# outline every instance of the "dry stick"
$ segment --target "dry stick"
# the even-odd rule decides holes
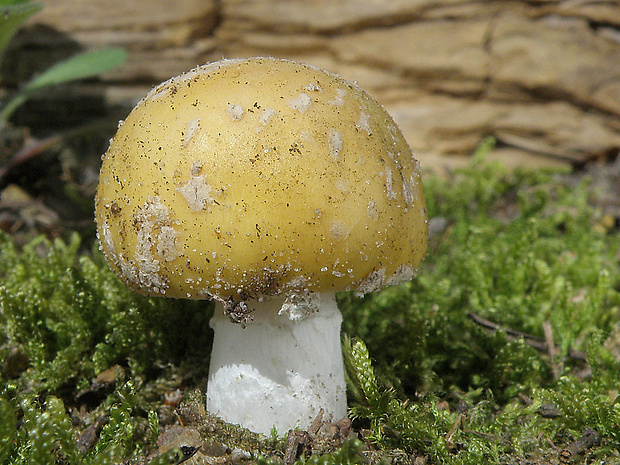
[[[585,427],[580,438],[563,449],[559,453],[559,458],[561,463],[569,463],[573,462],[576,456],[583,455],[589,449],[599,444],[600,442],[600,437],[597,431],[589,427]]]
[[[314,437],[319,431],[324,422],[323,421],[324,409],[321,408],[319,412],[308,429],[309,434]]]
[[[542,323],[545,338],[545,342],[547,347],[554,380],[558,379],[562,370],[562,365],[561,360],[559,363],[557,362],[559,353],[559,349],[554,342],[553,334],[553,330],[550,322],[548,320]]]
[[[40,155],[58,144],[64,143],[71,138],[88,133],[100,131],[113,126],[111,120],[107,119],[103,119],[88,123],[60,134],[56,134],[42,139],[29,138],[24,146],[14,154],[5,166],[0,166],[0,182],[14,169],[23,163]]]
[[[17,152],[7,164],[8,165],[0,167],[0,181],[13,169],[24,162],[41,154],[64,140],[64,136],[60,135],[54,135],[44,139],[31,141],[24,147]]]
[[[477,324],[487,329],[494,331],[500,330],[506,333],[507,336],[513,340],[523,338],[526,344],[540,351],[547,352],[548,350],[547,342],[543,339],[533,336],[529,334],[503,327],[472,312],[468,312],[468,317],[472,319]],[[581,361],[586,362],[587,358],[585,353],[569,348],[567,354],[570,358]]]
[[[85,454],[94,447],[105,424],[107,424],[109,420],[109,416],[105,415],[105,416],[100,417],[93,423],[83,431],[77,440],[77,448],[80,452]]]
[[[307,431],[299,430],[290,430],[287,437],[286,447],[283,459],[283,463],[286,465],[291,465],[298,460],[297,459],[303,455],[308,457],[311,453],[311,445],[312,439],[310,435]]]
[[[286,465],[292,465],[301,455],[308,456],[312,453],[312,443],[313,439],[319,431],[324,422],[323,421],[324,410],[320,408],[320,410],[307,431],[299,430],[290,430],[288,433],[286,447],[283,459],[283,463]]]
[[[457,418],[453,426],[446,436],[445,441],[449,449],[453,449],[455,445],[453,441],[453,437],[458,429],[464,429],[464,416],[461,412]]]
[[[544,403],[537,409],[537,413],[544,418],[557,418],[562,416],[562,412],[557,406],[550,403]],[[531,398],[519,392],[518,397],[526,404],[524,405],[529,406],[534,402]]]

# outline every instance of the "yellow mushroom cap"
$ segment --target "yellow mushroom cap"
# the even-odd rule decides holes
[[[374,99],[351,83],[321,69],[285,60],[257,58],[242,60],[224,60],[197,68],[161,84],[140,101],[120,127],[103,159],[96,200],[96,219],[101,247],[109,264],[128,285],[141,293],[181,298],[251,299],[274,295],[351,290],[365,293],[410,279],[425,253],[427,242],[427,216],[418,163],[394,121]]]

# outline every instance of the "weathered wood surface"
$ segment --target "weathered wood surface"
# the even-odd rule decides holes
[[[45,57],[62,57],[62,49],[123,45],[131,54],[126,67],[107,74],[102,81],[80,86],[78,95],[98,94],[105,105],[131,106],[153,84],[202,63],[225,57],[268,55],[294,59],[318,65],[360,83],[392,113],[425,167],[453,166],[462,162],[484,136],[493,134],[500,142],[495,154],[510,164],[547,165],[578,163],[618,155],[620,144],[620,5],[619,1],[545,0],[519,2],[504,0],[219,0],[109,0],[101,3],[87,0],[41,0],[46,7],[34,17],[14,47],[13,76],[27,76],[32,70],[14,63],[45,62]],[[69,116],[81,118],[80,109],[93,112],[83,105]]]

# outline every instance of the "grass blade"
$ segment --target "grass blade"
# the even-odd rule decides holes
[[[15,110],[36,91],[43,88],[71,81],[93,77],[119,66],[124,63],[127,57],[127,52],[119,48],[105,48],[81,53],[70,58],[55,65],[33,79],[11,100],[4,107],[0,113],[0,121],[7,121]]]

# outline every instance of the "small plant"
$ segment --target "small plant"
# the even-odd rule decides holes
[[[4,127],[15,110],[36,92],[46,87],[81,79],[93,77],[121,65],[127,58],[126,52],[118,48],[108,48],[81,53],[57,64],[41,74],[35,77],[21,88],[16,94],[2,104],[0,111],[0,128]],[[0,0],[0,8],[2,12],[0,19],[0,65],[10,40],[27,19],[40,10],[42,6],[29,0]]]

